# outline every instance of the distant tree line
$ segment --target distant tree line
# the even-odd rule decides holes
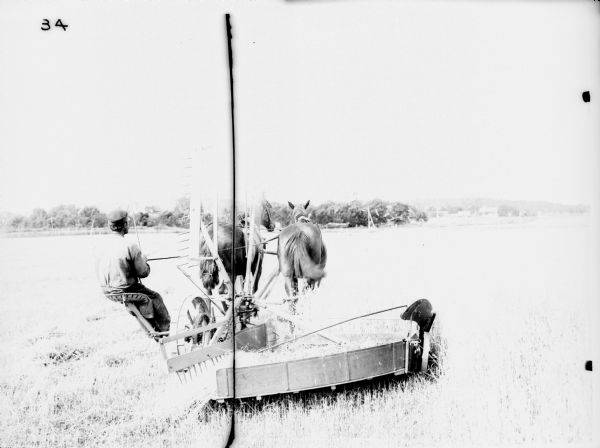
[[[512,201],[504,203],[498,203],[490,202],[495,205],[454,205],[432,206],[425,209],[429,217],[434,217],[448,215],[471,216],[483,216],[481,215],[504,217],[530,217],[539,215],[570,214],[581,214],[589,212],[589,208],[584,205],[566,205],[538,202]]]
[[[349,227],[360,227],[369,225],[369,212],[373,223],[376,227],[380,225],[403,224],[419,221],[427,221],[427,214],[409,205],[398,202],[385,201],[378,199],[369,201],[354,201],[345,203],[329,201],[318,205],[310,205],[308,209],[312,221],[323,226],[339,224],[343,224]],[[287,204],[272,203],[273,207],[273,219],[283,226],[290,224],[291,210]]]
[[[95,207],[91,206],[80,208],[73,205],[59,205],[48,210],[37,208],[33,210],[29,216],[7,214],[2,216],[0,224],[4,230],[22,230],[37,229],[41,230],[52,229],[79,228],[101,228],[107,226],[107,219],[106,214],[102,212]]]
[[[562,204],[543,201],[505,200],[482,198],[465,198],[463,199],[437,199],[420,201],[416,201],[411,204],[427,212],[428,216],[433,217],[442,213],[451,215],[463,213],[473,216],[495,214],[502,217],[521,216],[554,215],[552,214],[581,214],[589,212],[589,206],[582,204]]]
[[[0,215],[0,228],[6,231],[69,229],[100,229],[108,226],[107,213],[94,206],[77,207],[73,205],[59,205],[48,210],[37,208],[33,210],[29,216],[10,214]],[[156,207],[146,207],[141,211],[130,213],[131,221],[135,220],[136,225],[142,227],[184,227],[188,226],[189,202],[180,198],[172,210],[161,210]]]
[[[313,222],[325,227],[360,227],[369,225],[369,214],[375,226],[390,225],[400,225],[412,222],[428,221],[428,217],[448,215],[464,215],[468,216],[493,215],[502,217],[523,216],[534,216],[540,214],[573,213],[585,213],[589,211],[589,207],[582,205],[565,205],[537,201],[505,201],[484,199],[435,200],[408,205],[400,202],[375,199],[370,201],[335,202],[331,201],[319,204],[310,204],[308,211]],[[18,231],[65,229],[84,229],[89,230],[107,228],[107,214],[94,206],[77,207],[73,205],[59,205],[49,209],[36,208],[27,216],[0,212],[0,230],[5,232]],[[179,198],[171,210],[163,210],[157,207],[147,207],[130,215],[136,226],[149,228],[178,227],[185,228],[189,226],[189,199]],[[291,211],[287,203],[272,202],[272,219],[283,227],[290,223]],[[221,216],[222,220],[230,220],[232,210],[224,210]]]
[[[371,201],[354,201],[347,203],[329,201],[321,204],[310,205],[308,209],[312,221],[324,226],[337,224],[350,227],[369,226],[369,211],[374,225],[403,224],[415,221],[427,221],[427,215],[414,207],[398,202],[393,202],[376,199]],[[108,226],[107,213],[94,206],[77,207],[73,205],[59,205],[49,209],[36,208],[28,215],[0,214],[0,229],[7,231],[46,230],[59,229],[100,229]],[[129,214],[137,227],[189,227],[189,201],[181,197],[176,203],[172,210],[162,210],[157,207],[146,207],[142,210]],[[287,204],[272,202],[272,219],[283,227],[290,223],[291,210]],[[223,218],[231,215],[230,211],[224,210]]]

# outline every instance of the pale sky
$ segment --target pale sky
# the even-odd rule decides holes
[[[234,34],[236,109],[239,184],[260,190],[273,201],[338,200],[379,198],[405,200],[424,198],[484,197],[592,204],[599,199],[600,4],[592,2],[410,1],[256,1],[0,2],[0,211],[27,212],[36,207],[48,208],[61,203],[134,208],[152,204],[169,207],[189,190],[185,157],[201,147],[221,151],[222,180],[228,176],[230,144],[229,100],[223,13],[231,11]],[[43,18],[60,19],[70,27],[40,31]],[[583,90],[592,91],[591,104],[581,101]]]

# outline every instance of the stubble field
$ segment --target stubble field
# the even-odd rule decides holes
[[[355,390],[332,395],[316,395],[307,401],[285,399],[257,408],[245,404],[236,415],[236,446],[480,446],[534,444],[590,444],[592,439],[593,398],[592,373],[584,370],[584,362],[592,357],[593,341],[591,306],[594,296],[590,225],[586,216],[458,225],[433,221],[424,225],[371,231],[364,229],[323,232],[329,255],[327,275],[319,291],[307,297],[300,311],[315,325],[424,298],[431,300],[438,314],[436,330],[444,344],[444,360],[435,377],[413,377],[409,381],[379,390]],[[92,261],[93,246],[107,236],[66,236],[2,239],[0,304],[2,308],[0,363],[0,447],[37,446],[223,446],[231,421],[226,407],[205,407],[201,390],[181,384],[168,372],[154,342],[144,337],[135,321],[101,295],[94,277]],[[171,261],[152,262],[152,274],[145,284],[162,293],[174,320],[182,298],[196,292]],[[143,252],[164,255],[174,252],[177,236],[169,234],[140,234]],[[282,282],[277,283],[272,298],[284,296]],[[266,261],[266,273],[275,260]]]

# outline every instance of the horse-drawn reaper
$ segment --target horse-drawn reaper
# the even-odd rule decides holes
[[[274,237],[266,231],[273,231],[270,204],[261,200],[257,206],[243,208],[242,219],[236,219],[235,227],[220,222],[217,207],[209,214],[204,206],[191,207],[190,240],[193,248],[178,268],[198,288],[199,294],[184,300],[178,313],[175,331],[157,340],[169,371],[177,374],[181,381],[193,380],[195,376],[202,376],[202,384],[212,383],[210,398],[218,400],[233,398],[255,397],[331,387],[387,375],[396,375],[425,370],[428,362],[429,348],[429,331],[435,317],[430,303],[423,298],[408,306],[401,305],[332,323],[319,328],[310,328],[297,316],[278,308],[273,300],[266,301],[280,273],[284,273],[291,242],[301,243],[304,238],[298,234],[309,229],[315,239],[305,250],[313,264],[307,269],[306,260],[291,259],[295,278],[305,276],[309,285],[315,285],[321,278],[326,259],[326,251],[319,228],[310,222],[305,207],[294,207],[293,223]],[[262,258],[271,254],[278,256],[278,266],[259,283]],[[333,333],[334,329],[358,323],[356,330],[357,338],[347,337],[349,332]],[[135,313],[148,336],[157,337],[141,313]],[[285,333],[277,323],[282,320],[293,323],[294,333]],[[266,251],[266,243],[278,238],[278,252]],[[237,364],[235,371],[231,365],[232,355],[247,362]],[[381,339],[382,331],[373,323],[383,323],[388,334]],[[372,341],[364,337],[370,330],[379,338]],[[405,322],[402,333],[398,329],[397,322]],[[373,319],[387,314],[387,319]],[[303,254],[303,250],[296,248],[296,253]],[[278,303],[285,306],[285,299]]]
[[[396,375],[426,370],[429,356],[429,332],[435,317],[430,303],[423,298],[409,305],[400,305],[335,322],[321,327],[308,329],[298,317],[275,309],[267,299],[280,273],[286,278],[286,292],[295,299],[298,293],[298,279],[303,277],[311,288],[323,279],[327,255],[320,229],[311,222],[304,206],[293,206],[293,223],[279,233],[278,252],[267,251],[260,227],[273,231],[268,203],[247,202],[243,209],[243,219],[238,222],[235,203],[236,193],[234,168],[232,192],[231,172],[219,157],[222,152],[203,150],[194,152],[197,158],[205,151],[203,163],[192,163],[197,168],[204,166],[204,173],[193,173],[190,206],[189,250],[186,260],[176,266],[198,289],[199,294],[183,301],[178,314],[175,332],[158,334],[130,301],[149,299],[141,294],[131,297],[116,297],[133,313],[149,336],[157,340],[169,371],[176,373],[182,381],[201,375],[215,384],[210,396],[215,399],[254,397],[330,387],[392,374]],[[225,15],[228,44],[232,136],[232,149],[235,157],[234,108],[231,33],[230,16]],[[387,339],[365,340],[365,333],[381,333],[368,318],[392,314],[386,321]],[[231,190],[233,209],[224,224],[219,219],[219,196]],[[260,286],[263,256],[271,253],[278,256],[278,267],[266,276]],[[330,330],[361,322],[367,324],[354,328],[359,344],[354,344],[348,332],[334,335]],[[248,363],[232,368],[230,361],[234,355],[238,359],[242,350],[257,356]],[[286,334],[274,324],[277,319],[288,321],[299,334]],[[312,336],[318,338],[317,353],[299,350],[298,344],[310,345]],[[409,324],[401,332],[394,324],[399,322]],[[213,158],[212,163],[205,158],[211,154]],[[330,349],[322,347],[325,340]],[[218,183],[227,180],[224,186]],[[212,207],[206,203],[212,200]]]

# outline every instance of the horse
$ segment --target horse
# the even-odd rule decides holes
[[[235,240],[233,243],[233,224],[219,222],[218,227],[218,254],[231,281],[234,286],[238,276],[245,276],[247,267],[246,243],[247,239],[245,229],[247,223],[239,216],[236,222]],[[270,233],[275,227],[271,217],[272,206],[268,201],[264,200],[255,207],[255,230],[250,240],[250,244],[254,244],[256,249],[251,264],[252,273],[256,273],[252,292],[256,293],[262,270],[262,257],[259,251],[262,240],[260,233],[260,226],[263,225]],[[208,294],[212,296],[212,291],[220,284],[219,273],[215,260],[205,259],[200,261],[199,270],[202,283]],[[203,237],[200,243],[200,256],[205,257],[210,257],[211,253]],[[213,224],[209,224],[207,231],[212,239],[213,236]],[[234,249],[235,272],[233,272],[233,261],[231,255],[232,245]],[[221,284],[220,292],[225,293],[225,285]]]
[[[322,278],[326,275],[324,270],[327,259],[326,247],[322,239],[321,232],[318,226],[312,223],[306,209],[309,205],[310,200],[303,205],[295,205],[288,200],[288,204],[292,210],[292,223],[283,229],[279,236],[277,255],[279,263],[279,269],[285,280],[285,290],[290,299],[296,298],[298,293],[298,278],[305,278],[308,288],[313,289],[320,284]]]

